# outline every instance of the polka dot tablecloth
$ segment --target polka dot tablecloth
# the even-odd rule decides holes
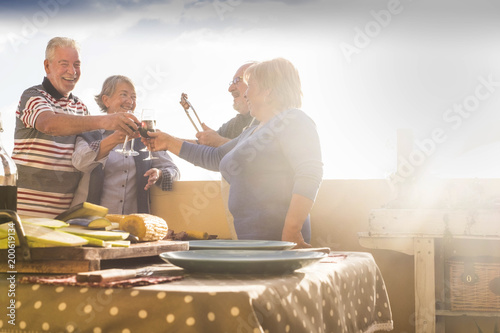
[[[16,289],[16,317],[15,326],[8,323],[5,316],[0,317],[0,332],[58,332],[123,333],[180,332],[250,333],[265,332],[369,333],[384,330],[389,331],[393,327],[391,310],[384,282],[373,257],[369,253],[355,252],[343,252],[344,256],[337,260],[317,263],[284,276],[260,275],[189,274],[182,280],[164,284],[126,289],[112,289],[53,286],[33,284],[17,284]]]

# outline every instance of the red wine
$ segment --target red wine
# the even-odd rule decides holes
[[[143,120],[139,129],[140,134],[142,137],[149,138],[149,136],[147,132],[155,132],[156,122],[155,120]]]
[[[0,186],[0,210],[8,210],[17,211],[17,186],[5,185],[7,186]],[[5,223],[10,221],[12,219],[5,217],[0,217],[0,224]]]
[[[141,124],[139,123],[134,123],[137,125],[138,129],[139,131],[141,127]],[[135,129],[129,125],[127,123],[127,127],[128,127],[133,131],[135,131]]]

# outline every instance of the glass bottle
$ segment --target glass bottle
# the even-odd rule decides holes
[[[17,211],[17,169],[16,165],[12,159],[3,147],[0,134],[0,161],[1,159],[0,168],[0,210],[8,209],[9,210]],[[0,115],[0,133],[3,133],[3,127],[2,123],[1,114]],[[1,217],[0,220],[0,224],[3,223],[8,222],[7,218]]]

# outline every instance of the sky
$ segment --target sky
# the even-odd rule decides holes
[[[108,1],[46,0],[31,1],[1,0],[0,5],[0,112],[4,125],[3,144],[7,151],[12,152],[16,108],[22,92],[27,88],[41,83],[44,76],[43,63],[46,44],[55,35],[75,38],[81,45],[82,75],[73,93],[86,103],[92,114],[100,114],[92,96],[98,93],[105,78],[117,74],[129,76],[135,83],[138,94],[137,110],[150,107],[157,112],[159,128],[177,137],[194,138],[195,132],[179,103],[181,93],[185,91],[203,122],[215,129],[235,115],[228,85],[238,67],[248,61],[261,61],[279,57],[287,58],[297,67],[302,81],[303,109],[316,122],[321,141],[326,179],[395,179],[416,176],[486,178],[500,176],[500,114],[500,3],[490,0],[451,1],[417,0],[293,0],[289,1],[209,0],[163,1],[113,0]],[[184,180],[219,179],[219,174],[194,167],[175,157]],[[405,138],[409,145],[405,150],[398,150]],[[407,153],[397,161],[398,151]]]

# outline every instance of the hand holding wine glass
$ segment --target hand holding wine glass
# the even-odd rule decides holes
[[[141,141],[153,151],[168,151],[178,156],[179,156],[184,140],[174,137],[167,133],[160,130],[156,130],[155,132],[149,132],[149,138],[141,138]]]
[[[133,149],[135,137],[134,138],[133,137],[131,141],[130,150],[128,152],[128,156],[138,156],[139,154],[139,152],[138,152]],[[135,111],[129,111],[129,113],[134,113],[132,114],[137,115],[133,112]],[[136,135],[136,133],[133,134]]]
[[[130,150],[127,150],[126,147],[129,137],[127,134],[124,140],[123,147],[120,149],[115,149],[115,152],[117,152],[123,155],[128,156],[135,156],[139,155],[139,153],[133,150],[133,144],[134,140],[133,138],[131,142],[131,146]],[[126,112],[129,113],[133,114],[135,112],[132,110],[130,110]]]
[[[153,109],[144,109],[142,110],[141,119],[141,126],[139,130],[141,136],[145,138],[149,138],[148,132],[155,132],[156,130],[156,120],[155,113]],[[158,159],[158,157],[154,157],[151,152],[152,151],[148,150],[149,154],[149,156],[143,160],[147,160]]]

